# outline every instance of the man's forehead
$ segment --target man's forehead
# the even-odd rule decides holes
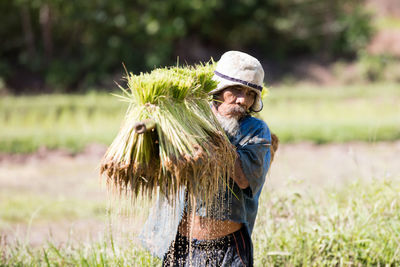
[[[227,89],[231,88],[232,89],[239,89],[240,90],[249,89],[245,87],[240,85],[232,85],[234,86],[230,86],[225,89]]]
[[[231,89],[245,91],[247,92],[248,91],[253,91],[253,90],[247,87],[239,85],[232,85],[234,86],[230,86],[224,89],[224,91],[227,90],[233,90]]]

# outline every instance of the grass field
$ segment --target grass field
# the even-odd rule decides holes
[[[396,266],[400,264],[400,229],[399,182],[379,180],[368,184],[364,184],[356,181],[339,190],[324,190],[320,192],[310,192],[310,195],[305,195],[294,192],[278,195],[274,193],[266,194],[264,200],[268,203],[259,213],[263,215],[259,218],[254,240],[256,251],[257,266],[280,266],[284,265],[295,266]]]
[[[0,151],[12,153],[24,153],[36,151],[40,147],[44,146],[48,148],[66,148],[73,152],[81,151],[88,143],[110,143],[117,133],[127,105],[111,95],[94,93],[85,95],[51,95],[16,97],[5,97],[0,100],[0,146]]]
[[[290,88],[282,87],[270,89],[270,94],[265,100],[265,108],[260,114],[269,124],[272,130],[277,133],[283,143],[291,142],[310,141],[317,143],[357,141],[392,141],[400,138],[400,91],[395,84],[376,84],[365,86],[350,86],[338,88],[331,87],[327,88],[303,87]],[[16,97],[9,96],[0,98],[0,151],[8,153],[25,153],[32,152],[43,146],[50,148],[66,148],[73,152],[81,151],[85,146],[91,143],[110,144],[118,130],[126,109],[127,104],[108,94],[93,93],[84,95],[51,95]]]
[[[256,266],[399,266],[400,259],[400,162],[397,156],[400,151],[400,141],[390,143],[358,143],[314,145],[308,144],[283,144],[277,154],[263,191],[253,236]],[[146,202],[137,203],[132,207],[126,202],[107,200],[105,188],[99,184],[97,168],[101,154],[82,154],[72,157],[49,151],[42,159],[33,155],[21,161],[10,159],[0,163],[0,266],[159,266],[160,261],[150,255],[138,245],[136,238],[149,210]]]
[[[400,262],[400,208],[399,197],[400,183],[391,181],[381,180],[366,184],[359,181],[348,185],[346,189],[326,191],[305,195],[289,190],[282,194],[267,190],[260,201],[267,203],[261,206],[253,238],[255,249],[255,266],[398,266]],[[25,243],[7,244],[4,240],[0,250],[0,266],[159,266],[160,260],[154,258],[132,241],[132,236],[124,238],[118,242],[114,240],[111,231],[105,233],[104,237],[87,243],[68,241],[60,246],[49,241],[45,246],[33,247]]]
[[[377,85],[360,86],[311,88],[307,87],[285,88],[271,88],[270,96],[266,98],[265,105],[261,115],[278,135],[283,142],[296,142],[308,140],[317,143],[357,141],[388,141],[400,139],[400,94],[399,85]]]
[[[400,266],[400,141],[400,91],[395,84],[374,84],[376,85],[320,88],[303,86],[271,88],[260,116],[266,120],[273,132],[277,133],[282,142],[261,196],[259,211],[253,236],[255,252],[255,266]],[[161,262],[139,247],[136,238],[149,210],[149,203],[141,202],[131,206],[127,202],[110,201],[98,175],[99,162],[107,146],[116,135],[127,106],[111,95],[98,93],[82,95],[9,96],[0,98],[0,267],[7,266],[159,266]],[[61,150],[40,150],[41,147],[66,149],[77,154],[73,156]],[[40,149],[37,154],[23,155]]]

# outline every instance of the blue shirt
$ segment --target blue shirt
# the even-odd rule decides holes
[[[239,155],[243,171],[249,182],[249,187],[241,190],[231,178],[232,183],[229,190],[225,190],[226,197],[223,198],[227,203],[222,204],[218,214],[212,217],[221,220],[229,220],[241,223],[242,222],[251,236],[258,209],[258,203],[262,188],[270,165],[271,155],[270,149],[271,143],[271,133],[266,123],[259,119],[250,116],[246,116],[239,121],[240,130],[237,135],[230,139],[231,143],[235,146]],[[170,205],[166,198],[162,194],[158,194],[156,204],[152,209],[139,237],[144,247],[148,249],[155,256],[162,258],[167,251],[171,243],[174,239],[185,208],[185,190],[183,187],[174,201],[175,205]],[[200,206],[196,209],[199,216],[205,216],[204,208]]]

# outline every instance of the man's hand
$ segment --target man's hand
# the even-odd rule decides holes
[[[237,156],[235,163],[234,170],[232,177],[232,178],[241,189],[245,189],[245,188],[249,187],[249,182],[246,177],[244,173],[242,168],[240,158],[238,153]]]
[[[273,133],[271,133],[271,150],[270,148],[271,154],[271,164],[272,162],[275,154],[278,149],[279,145],[279,138]]]

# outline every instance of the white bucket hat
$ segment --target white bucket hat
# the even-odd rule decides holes
[[[216,94],[228,87],[238,85],[249,88],[256,93],[256,97],[254,103],[250,108],[253,112],[258,112],[262,110],[263,106],[261,95],[263,88],[264,71],[259,61],[255,58],[245,53],[237,51],[228,51],[222,55],[217,64],[216,70],[214,72],[213,80],[218,81],[218,87],[210,92],[210,94]]]

